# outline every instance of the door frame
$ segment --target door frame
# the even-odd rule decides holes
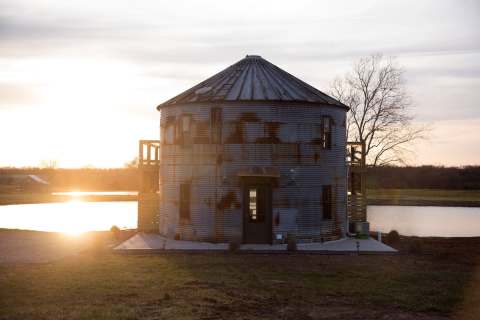
[[[249,195],[247,190],[251,187],[259,187],[257,186],[267,187],[268,192],[267,194],[268,208],[265,214],[265,220],[266,224],[265,231],[267,233],[268,237],[266,244],[273,244],[273,188],[274,184],[271,177],[266,177],[250,176],[248,177],[242,177],[242,220],[242,243],[246,243],[246,239],[247,225],[249,217],[248,203]]]

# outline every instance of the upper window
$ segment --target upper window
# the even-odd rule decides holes
[[[164,129],[164,136],[163,140],[165,144],[173,144],[175,139],[175,117],[173,116],[168,116],[167,119]]]
[[[188,114],[184,115],[181,115],[178,120],[177,125],[176,139],[178,144],[190,144],[192,141],[192,116]]]
[[[332,141],[332,121],[331,117],[327,116],[323,116],[322,119],[321,127],[322,135],[322,145],[323,149],[331,149]]]

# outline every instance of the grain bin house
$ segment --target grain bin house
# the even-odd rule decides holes
[[[346,127],[346,106],[276,66],[259,56],[249,55],[242,60],[175,97],[159,105],[161,137],[160,141],[144,140],[140,142],[140,163],[142,178],[142,188],[139,195],[139,230],[153,231],[172,239],[222,242],[263,243],[280,243],[293,236],[299,241],[327,241],[344,237],[347,232],[347,162],[358,162],[352,145],[353,158],[347,160]],[[361,212],[349,220],[364,221],[364,203],[356,204]],[[358,179],[352,185],[362,181]]]

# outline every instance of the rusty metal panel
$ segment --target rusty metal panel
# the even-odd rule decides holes
[[[273,218],[278,213],[278,224],[273,223],[273,233],[294,233],[299,241],[323,241],[340,238],[346,231],[346,182],[344,110],[339,108],[298,107],[257,105],[235,108],[230,106],[222,108],[224,144],[196,143],[189,145],[162,145],[161,149],[159,231],[167,236],[185,239],[209,241],[241,241],[243,232],[242,189],[239,173],[275,169],[279,176],[273,190]],[[324,150],[320,144],[314,142],[314,125],[319,124],[322,115],[330,115],[335,124],[332,134],[332,150]],[[190,105],[162,109],[162,116],[169,117],[187,112],[191,113],[193,121],[208,121],[211,107],[216,105],[195,107]],[[179,221],[179,187],[180,183],[190,183],[192,190],[190,220]],[[323,219],[322,185],[332,185],[335,195],[334,207],[335,213],[332,219]],[[275,143],[270,143],[266,129],[268,123],[279,123]],[[227,143],[226,137],[233,135],[240,128],[241,138],[233,143]]]

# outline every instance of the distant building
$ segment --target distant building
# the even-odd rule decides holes
[[[142,175],[142,189],[139,196],[139,230],[156,231],[170,238],[216,242],[271,243],[285,242],[288,237],[293,237],[298,241],[327,241],[341,238],[347,234],[347,188],[346,115],[348,107],[258,56],[249,55],[221,72],[158,106],[160,113],[161,141],[141,141],[140,164]]]

